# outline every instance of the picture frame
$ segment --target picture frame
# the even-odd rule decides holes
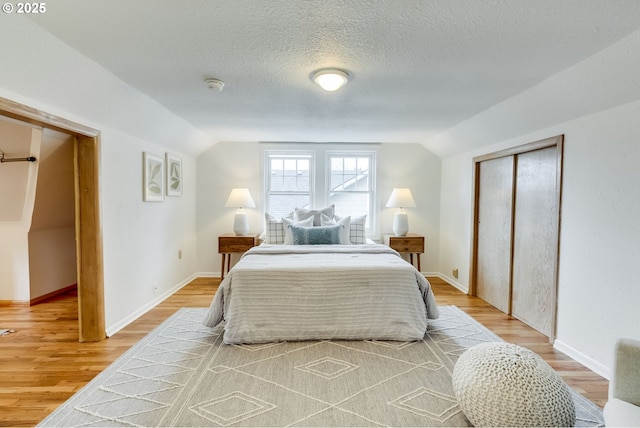
[[[147,152],[143,152],[143,200],[150,202],[161,202],[164,200],[165,184],[165,180],[164,176],[165,172],[165,165],[164,158],[155,154]]]
[[[166,153],[166,195],[174,197],[178,196],[182,196],[183,179],[182,168],[182,159],[174,154]]]

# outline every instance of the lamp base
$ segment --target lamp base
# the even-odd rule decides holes
[[[238,210],[234,216],[234,223],[233,227],[234,233],[238,236],[244,236],[248,234],[249,230],[248,218],[247,213],[242,210]]]
[[[393,228],[393,232],[395,236],[405,236],[408,232],[408,216],[406,212],[397,212],[394,216]]]

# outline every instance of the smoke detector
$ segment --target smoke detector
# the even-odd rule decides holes
[[[214,89],[218,91],[219,92],[221,92],[224,86],[224,82],[218,79],[212,78],[209,78],[205,79],[205,82],[210,89]]]

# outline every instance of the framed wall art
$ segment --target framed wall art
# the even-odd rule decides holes
[[[166,155],[166,192],[167,196],[182,196],[182,183],[183,179],[182,172],[182,162],[181,158],[168,152]]]
[[[165,169],[164,158],[147,152],[143,152],[143,201],[160,202],[164,200],[164,187],[165,181],[164,177]]]

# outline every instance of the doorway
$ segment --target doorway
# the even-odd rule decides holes
[[[19,121],[69,134],[74,137],[74,166],[75,210],[78,298],[79,342],[99,341],[106,338],[104,303],[104,282],[99,190],[99,131],[65,119],[0,97],[0,114]]]
[[[502,311],[519,319],[548,337],[552,342],[555,337],[555,325],[557,306],[557,276],[559,249],[562,150],[563,136],[558,136],[474,159],[475,189],[472,272],[470,294],[481,298]]]
[[[30,306],[45,301],[52,297],[73,290],[77,287],[77,273],[75,215],[74,162],[74,136],[45,128],[39,133],[41,137],[40,152],[37,158],[37,177],[35,177],[35,195],[28,236],[29,294]]]

